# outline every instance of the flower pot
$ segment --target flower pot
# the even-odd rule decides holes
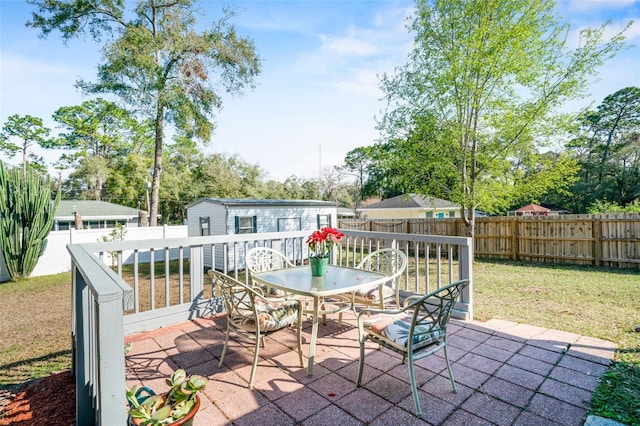
[[[196,400],[194,405],[187,415],[179,419],[174,422],[170,423],[170,425],[175,426],[190,426],[193,424],[193,420],[198,410],[199,410],[201,401],[198,395],[196,395]],[[128,422],[129,426],[138,426],[142,423],[143,419],[134,419],[129,415]],[[169,394],[162,394],[166,398]]]
[[[308,259],[311,270],[312,276],[325,276],[328,264],[329,257],[312,257]]]

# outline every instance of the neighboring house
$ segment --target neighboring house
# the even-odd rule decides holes
[[[103,201],[87,200],[61,200],[55,214],[53,230],[85,229],[108,228],[113,228],[117,222],[126,227],[137,227],[139,224],[140,210],[133,208]]]
[[[337,210],[337,218],[340,219],[354,219],[356,216],[354,209],[350,208],[340,207]]]
[[[426,197],[414,194],[400,195],[392,198],[386,199],[370,205],[359,208],[358,211],[362,217],[369,219],[405,219],[428,218],[460,218],[460,205],[446,200],[432,197]]]
[[[555,216],[566,213],[566,211],[557,208],[553,209],[549,207],[531,203],[514,211],[509,211],[507,216]]]
[[[529,204],[514,211],[516,216],[547,216],[551,210],[536,204]]]
[[[301,230],[307,230],[311,232],[325,226],[337,226],[337,203],[317,200],[279,200],[202,198],[186,205],[188,236],[225,235],[252,233],[281,232]],[[244,248],[227,247],[228,269],[236,264],[234,256],[239,255],[238,264],[244,268]],[[224,254],[223,247],[215,246],[215,269],[224,270]],[[211,247],[204,247],[205,266],[211,267]],[[281,251],[288,253],[292,252],[293,248],[281,247]],[[303,249],[299,246],[297,250]]]

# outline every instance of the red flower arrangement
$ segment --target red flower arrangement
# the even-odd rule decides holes
[[[335,228],[329,227],[324,227],[314,232],[307,238],[306,242],[312,252],[309,257],[317,257],[319,258],[328,257],[331,250],[335,244],[340,244],[340,240],[345,235]]]

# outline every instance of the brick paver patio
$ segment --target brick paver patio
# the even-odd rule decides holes
[[[218,364],[224,340],[226,318],[201,319],[127,337],[132,349],[127,356],[127,386],[141,383],[159,392],[165,390],[164,380],[174,369],[183,368],[190,374],[200,374],[211,379],[201,395],[202,404],[194,422],[194,426],[225,425],[401,425],[423,424],[443,425],[584,425],[592,393],[613,357],[614,343],[570,333],[499,320],[465,322],[452,320],[449,329],[449,352],[458,392],[452,393],[442,353],[427,357],[417,362],[416,374],[423,413],[422,419],[415,417],[407,368],[397,355],[372,344],[368,345],[362,388],[355,388],[355,380],[359,354],[357,329],[353,316],[345,315],[342,328],[329,318],[327,325],[320,327],[314,377],[308,377],[305,369],[300,368],[295,350],[295,331],[282,330],[269,337],[261,355],[253,391],[246,388],[253,356],[250,341],[231,340],[222,368]],[[303,330],[303,353],[306,361],[311,323],[306,321]]]

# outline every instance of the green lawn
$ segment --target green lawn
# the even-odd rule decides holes
[[[70,368],[71,360],[71,343],[70,339],[71,321],[71,273],[53,275],[26,279],[16,282],[7,282],[0,284],[0,387],[10,387],[32,379],[42,377],[54,372]]]
[[[640,333],[634,330],[640,323],[640,272],[600,268],[538,265],[509,262],[475,261],[474,266],[474,317],[479,320],[497,318],[571,332],[617,342],[616,363],[606,375],[592,402],[592,413],[615,419],[629,425],[640,425]],[[11,282],[0,284],[0,310],[2,317],[0,324],[0,387],[9,388],[29,380],[70,367],[70,274],[60,274],[51,276],[28,279],[15,283]]]
[[[474,317],[479,320],[497,318],[570,332],[611,341],[618,345],[614,364],[595,393],[591,409],[592,413],[617,420],[628,425],[640,425],[640,342],[640,331],[635,330],[640,324],[640,271],[587,267],[560,266],[502,262],[476,261],[474,265]]]

